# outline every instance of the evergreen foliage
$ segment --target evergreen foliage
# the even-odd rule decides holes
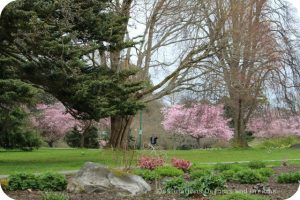
[[[136,70],[113,71],[107,64],[90,62],[87,57],[97,51],[98,56],[106,50],[111,51],[128,47],[132,42],[123,43],[123,27],[125,18],[109,11],[110,1],[106,0],[99,1],[87,0],[60,0],[56,1],[52,0],[46,2],[42,0],[19,0],[6,7],[2,14],[0,24],[0,75],[4,78],[17,78],[29,82],[51,94],[65,105],[73,116],[82,119],[98,119],[116,115],[120,116],[127,115],[132,115],[144,106],[132,95],[143,87],[141,82],[135,82],[130,78],[136,74]]]

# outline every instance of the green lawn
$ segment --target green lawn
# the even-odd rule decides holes
[[[32,152],[0,151],[0,175],[7,174],[11,174],[17,172],[40,172],[51,171],[74,170],[78,170],[86,161],[98,162],[110,166],[120,166],[124,165],[124,158],[128,160],[133,157],[135,161],[137,156],[148,154],[155,155],[160,155],[169,160],[174,157],[190,160],[194,163],[202,164],[222,162],[232,162],[258,160],[277,160],[296,159],[300,159],[300,150],[296,149],[279,149],[273,150],[251,149],[246,149],[242,150],[236,149],[208,150],[172,151],[159,151],[155,152],[147,151],[136,151],[132,157],[130,152],[123,153],[119,151],[115,152],[108,150],[69,149],[40,149]],[[300,161],[292,161],[289,163],[299,164]],[[272,164],[278,164],[281,162],[273,162]]]

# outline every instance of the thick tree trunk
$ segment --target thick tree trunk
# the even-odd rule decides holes
[[[109,142],[109,146],[115,148],[126,149],[128,146],[128,139],[130,127],[132,123],[133,119],[133,116],[114,116],[116,117],[111,117],[111,133]]]
[[[239,98],[237,108],[235,114],[236,115],[234,119],[234,147],[242,148],[247,147],[248,147],[248,144],[246,140],[245,133],[245,124],[243,119],[243,115],[242,100],[240,99]]]

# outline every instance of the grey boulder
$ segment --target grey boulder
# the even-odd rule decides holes
[[[139,176],[111,170],[104,166],[96,163],[89,162],[84,165],[76,175],[70,180],[66,189],[70,192],[78,193],[82,192],[91,193],[96,192],[94,193],[112,192],[116,195],[123,196],[132,196],[140,194],[145,193],[151,190],[151,187],[144,180],[144,179]]]

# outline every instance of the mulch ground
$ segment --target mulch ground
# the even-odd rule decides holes
[[[158,194],[155,192],[150,192],[146,194],[134,197],[118,197],[111,193],[91,194],[86,194],[84,193],[80,194],[76,194],[64,192],[63,194],[67,195],[69,200],[183,200],[190,199],[209,200],[209,197],[196,196],[188,198],[183,198],[176,194],[171,195],[167,194]],[[300,171],[300,165],[296,166],[292,166],[278,167],[273,168],[276,174],[270,178],[269,184],[271,189],[272,189],[272,193],[268,195],[271,200],[283,200],[288,198],[292,196],[297,190],[299,184],[278,184],[276,181],[276,175],[282,173],[296,171]],[[14,191],[12,192],[6,192],[7,195],[16,200],[43,200],[43,192],[39,191]],[[228,183],[226,188],[230,191],[248,192],[246,193],[252,192],[255,185],[249,184],[244,184]],[[153,184],[151,188],[156,188]]]

